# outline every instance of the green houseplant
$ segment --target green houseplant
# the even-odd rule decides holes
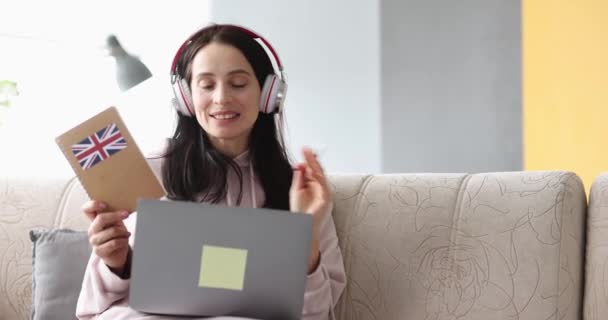
[[[7,80],[0,80],[0,126],[2,126],[7,113],[7,109],[11,107],[11,103],[13,98],[19,94],[17,87],[17,83],[13,81]]]

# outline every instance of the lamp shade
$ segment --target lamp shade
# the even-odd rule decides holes
[[[121,91],[125,91],[133,87],[151,77],[152,75],[149,69],[136,57],[130,54],[123,48],[115,35],[109,35],[106,41],[106,48],[109,55],[115,58],[116,66],[116,77],[118,85]]]

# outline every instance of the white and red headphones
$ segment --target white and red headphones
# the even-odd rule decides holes
[[[287,85],[282,63],[274,49],[267,40],[250,30],[236,25],[219,25],[221,26],[235,28],[249,35],[261,45],[263,44],[271,53],[277,65],[279,72],[267,76],[261,91],[260,104],[260,112],[269,114],[282,112],[284,102],[287,89]],[[190,87],[186,80],[178,72],[177,67],[177,63],[184,49],[191,41],[190,37],[179,48],[173,60],[170,73],[172,86],[174,95],[173,104],[177,111],[185,116],[194,117],[194,107]]]

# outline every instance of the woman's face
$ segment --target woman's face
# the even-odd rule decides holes
[[[258,116],[261,89],[251,65],[237,48],[229,45],[217,43],[210,43],[198,51],[192,62],[192,78],[190,86],[197,120],[201,126],[208,134],[212,143],[217,147],[243,151],[248,147],[249,137],[254,124]]]

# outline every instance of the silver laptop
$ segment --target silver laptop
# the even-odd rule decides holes
[[[228,207],[188,202],[152,200],[139,200],[133,251],[129,299],[130,306],[141,312],[156,314],[182,316],[234,316],[261,319],[301,319],[311,237],[312,216],[277,210]]]

